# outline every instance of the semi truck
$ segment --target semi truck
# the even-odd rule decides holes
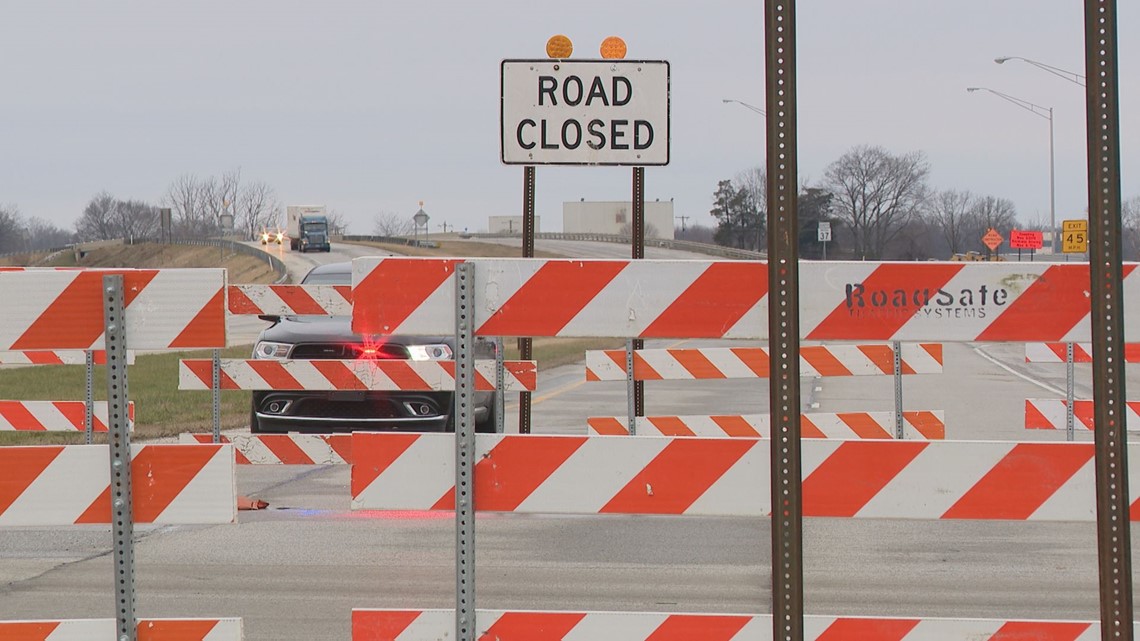
[[[320,251],[329,252],[331,248],[329,237],[329,228],[325,206],[287,206],[287,218],[286,235],[289,239],[291,249],[295,251]]]

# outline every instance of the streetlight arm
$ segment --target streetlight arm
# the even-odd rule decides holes
[[[1039,68],[1047,72],[1083,87],[1086,87],[1086,79],[1084,75],[1079,74],[1033,60],[1017,56],[1011,56],[1007,57],[1000,57],[993,60],[998,64],[1002,64],[1009,60],[1019,60]]]
[[[753,105],[738,100],[732,99],[722,99],[722,102],[726,104],[731,103],[735,103],[745,107],[761,115],[766,117],[766,112],[762,109]]]
[[[1040,106],[1025,100],[1008,95],[998,91],[983,87],[968,87],[967,92],[985,91],[995,95],[1046,120],[1052,120],[1052,109],[1047,107]]]

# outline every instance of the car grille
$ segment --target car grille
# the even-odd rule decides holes
[[[403,416],[392,402],[387,400],[377,399],[366,401],[341,401],[322,399],[301,399],[292,413],[295,416],[329,418],[377,419],[398,418]]]
[[[297,360],[314,359],[353,359],[358,358],[359,353],[363,346],[359,344],[345,343],[315,343],[311,344],[298,344],[294,346],[290,357]],[[409,354],[405,346],[394,344],[381,344],[369,347],[378,350],[373,358],[386,359],[409,359]]]

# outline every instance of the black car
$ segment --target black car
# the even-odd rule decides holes
[[[453,392],[371,391],[253,391],[250,421],[252,432],[299,432],[322,433],[354,431],[452,431]],[[261,332],[254,347],[253,359],[382,359],[451,360],[454,353],[454,337],[385,336],[365,338],[351,331],[351,318],[346,316],[261,316],[274,324]],[[334,263],[315,267],[303,278],[302,285],[351,285],[351,263]],[[474,397],[474,415],[477,432],[495,432],[495,392],[477,392]],[[484,359],[495,357],[493,343],[478,339],[474,357]]]

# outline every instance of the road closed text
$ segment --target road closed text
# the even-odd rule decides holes
[[[563,61],[503,61],[502,157],[509,164],[586,164],[658,165],[668,163],[668,63],[615,63],[604,61],[567,62]]]

